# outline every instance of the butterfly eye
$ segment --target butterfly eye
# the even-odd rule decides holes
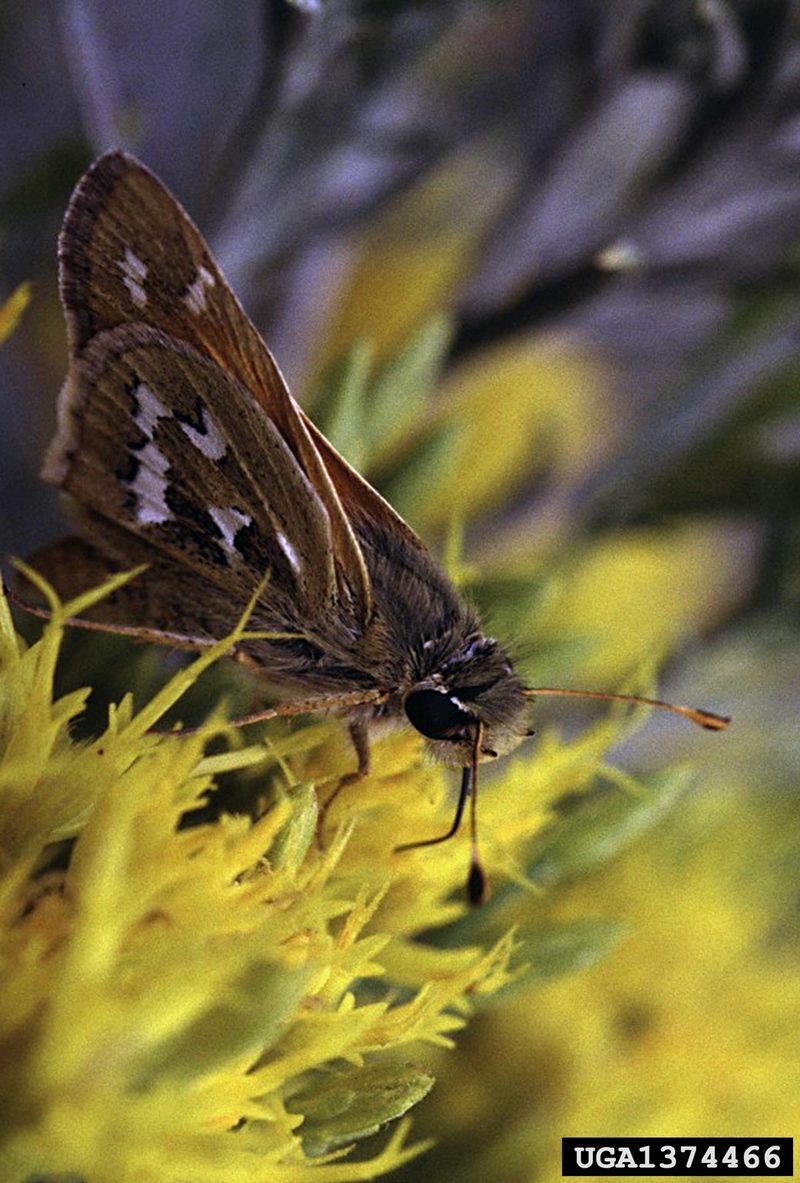
[[[424,736],[434,739],[446,739],[454,737],[474,721],[457,703],[454,699],[443,693],[428,688],[410,693],[405,701],[404,709],[412,725]]]

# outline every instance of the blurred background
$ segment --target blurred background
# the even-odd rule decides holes
[[[613,949],[556,974],[543,973],[475,1016],[455,1051],[435,1055],[439,1085],[417,1111],[415,1130],[440,1140],[407,1178],[515,1183],[559,1177],[561,1135],[800,1135],[800,932],[798,770],[800,543],[800,11],[790,0],[482,0],[405,4],[402,0],[182,1],[54,0],[0,7],[0,302],[29,280],[32,300],[0,353],[0,552],[24,555],[64,530],[56,496],[37,479],[67,358],[56,284],[56,237],[73,184],[97,153],[120,144],[154,169],[188,209],[301,400],[332,438],[440,553],[517,651],[530,684],[646,690],[659,670],[661,695],[734,714],[731,731],[718,737],[654,717],[614,753],[622,778],[679,762],[692,769],[686,790],[641,825],[618,830],[600,859],[525,900],[544,919],[614,925]],[[548,703],[538,717],[572,729],[582,718]]]

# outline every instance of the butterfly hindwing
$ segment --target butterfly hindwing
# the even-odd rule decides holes
[[[231,630],[230,603],[214,588],[201,599],[197,594],[197,581],[190,571],[157,561],[98,602],[80,618],[102,625],[103,630],[132,636],[139,640],[190,650],[205,647]],[[108,547],[109,538],[103,536],[103,526],[113,535],[113,528],[103,522],[97,539],[105,545],[102,551],[80,536],[69,536],[39,550],[27,560],[33,568],[57,589],[64,602],[97,587],[122,568],[133,565],[135,560],[126,547],[125,561],[115,561]],[[31,602],[37,607],[44,607],[37,589],[20,574],[17,580],[23,603]]]

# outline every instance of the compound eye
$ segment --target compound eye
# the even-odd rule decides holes
[[[434,739],[444,739],[453,738],[462,733],[474,720],[449,695],[428,689],[424,689],[410,693],[405,701],[404,708],[411,723],[424,736]]]

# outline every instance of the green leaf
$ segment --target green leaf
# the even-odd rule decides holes
[[[172,1080],[193,1080],[222,1069],[234,1059],[249,1056],[254,1058],[272,1047],[284,1033],[308,987],[310,972],[306,967],[294,970],[264,962],[248,965],[239,981],[228,985],[224,994],[183,1029],[147,1051],[143,1056],[135,1084],[137,1090],[144,1091],[153,1088],[156,1081]]]
[[[533,858],[528,864],[527,873],[532,882],[540,886],[548,886],[578,878],[605,864],[640,835],[658,823],[673,807],[678,799],[686,790],[692,774],[686,767],[679,767],[646,779],[639,795],[613,787],[578,798],[543,837]]]
[[[615,921],[601,920],[588,920],[551,926],[522,939],[520,948],[523,959],[529,963],[525,973],[503,992],[503,997],[507,997],[507,990],[518,986],[523,989],[533,983],[544,982],[585,970],[600,961],[621,938],[624,931],[623,926]]]
[[[376,373],[373,368],[375,352],[369,341],[357,340],[332,369],[323,383],[319,396],[317,417],[327,437],[348,461],[362,471],[379,461],[399,442],[423,422],[452,334],[450,320],[438,313],[410,335],[395,355]]]
[[[404,345],[390,361],[384,365],[372,384],[369,397],[369,414],[368,427],[372,456],[381,456],[422,421],[444,361],[452,335],[451,321],[441,313],[428,320],[408,338]]]
[[[316,792],[312,784],[304,784],[292,793],[292,815],[277,837],[270,852],[270,859],[274,867],[290,867],[294,870],[301,865],[314,839],[319,815],[318,801]]]
[[[367,341],[356,341],[335,367],[325,383],[320,402],[320,418],[323,431],[335,448],[355,467],[360,470],[365,469],[369,456],[369,434],[367,422],[367,399],[369,375],[372,366],[373,350]]]
[[[592,919],[559,924],[547,924],[538,929],[518,932],[514,961],[520,965],[507,984],[493,994],[473,996],[471,1001],[475,1009],[485,1011],[506,1005],[512,997],[523,995],[532,988],[587,970],[603,960],[625,934],[627,927],[617,921],[602,919]]]
[[[414,1065],[375,1065],[316,1075],[313,1081],[286,1102],[289,1112],[304,1114],[304,1121],[299,1130],[305,1153],[311,1156],[319,1156],[333,1149],[373,1134],[384,1124],[401,1116],[427,1095],[434,1083],[432,1074]]]
[[[406,518],[413,523],[424,523],[430,512],[430,507],[439,505],[444,500],[453,499],[452,475],[460,450],[460,435],[463,427],[458,421],[439,424],[431,430],[404,461],[402,469],[387,482],[386,494],[391,504]]]

